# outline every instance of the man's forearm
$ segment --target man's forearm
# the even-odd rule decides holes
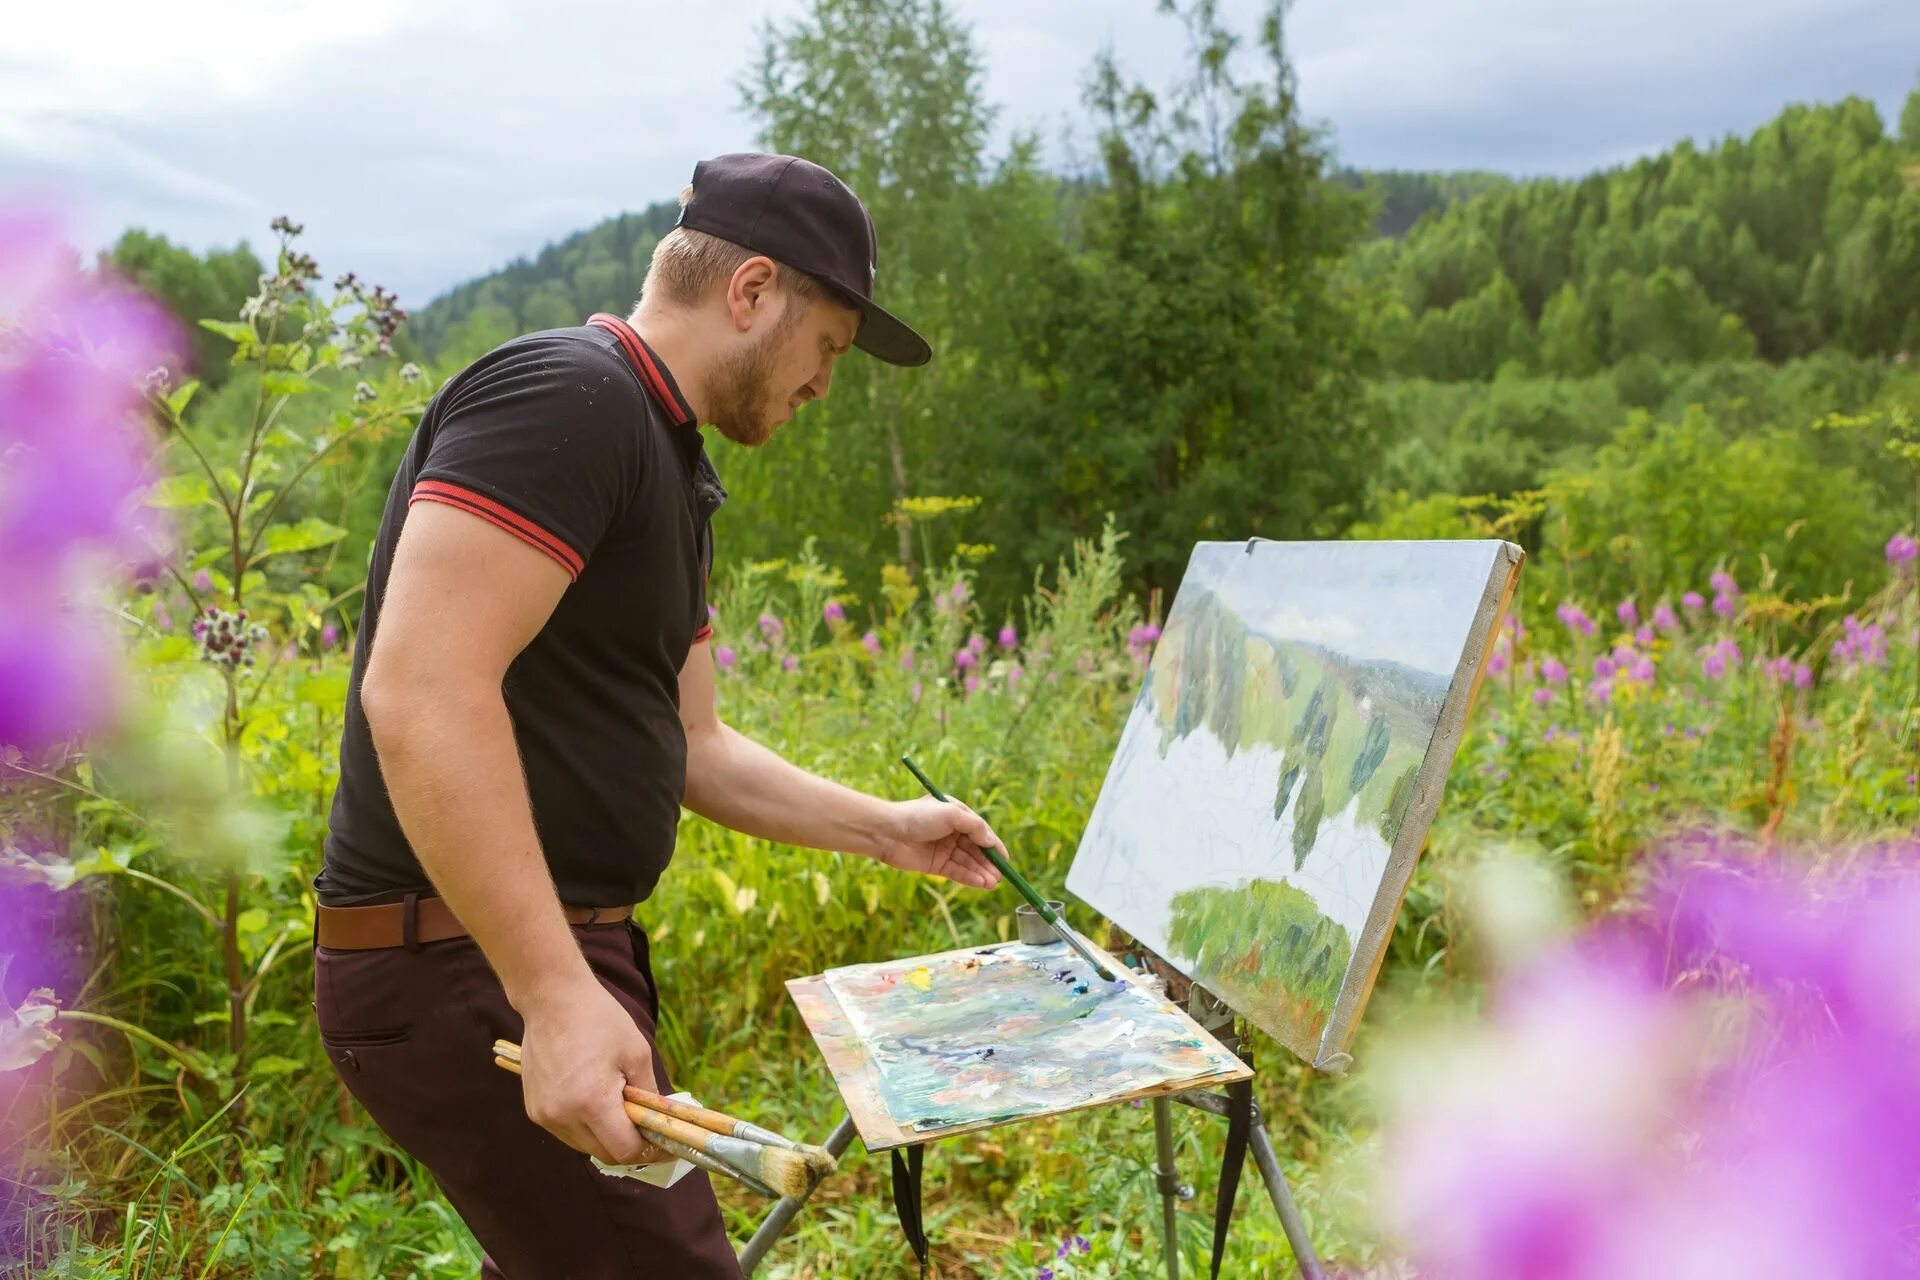
[[[436,888],[488,958],[513,1005],[523,1013],[546,992],[593,979],[567,924],[539,845],[509,716],[497,690],[462,691],[414,687],[404,694],[365,700],[383,777],[406,838]]]
[[[722,723],[689,738],[685,807],[722,825],[758,838],[809,848],[878,856],[887,843],[892,806],[887,802],[816,776],[783,759],[776,753]]]

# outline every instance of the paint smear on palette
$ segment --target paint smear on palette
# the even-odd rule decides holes
[[[824,974],[829,987],[877,1067],[886,1108],[898,1126],[916,1130],[1053,1113],[1129,1095],[1162,1084],[1230,1072],[1238,1063],[1182,1017],[1168,1001],[1123,979],[1108,984],[1063,946],[1006,945],[983,950],[832,969]]]

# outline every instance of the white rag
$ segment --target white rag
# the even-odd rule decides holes
[[[599,1171],[608,1176],[632,1178],[657,1187],[671,1187],[696,1166],[678,1157],[649,1164],[607,1164],[590,1155],[590,1160]],[[672,1100],[683,1101],[695,1106],[701,1105],[684,1091],[669,1095]]]

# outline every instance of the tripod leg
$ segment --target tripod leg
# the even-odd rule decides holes
[[[751,1276],[772,1246],[798,1213],[819,1182],[817,1178],[809,1183],[806,1194],[798,1197],[782,1197],[770,1210],[738,1256],[743,1274]],[[826,1149],[837,1158],[847,1150],[856,1134],[852,1118],[848,1115],[843,1117],[826,1142]]]
[[[1163,1242],[1167,1280],[1179,1280],[1179,1262],[1177,1232],[1177,1204],[1181,1191],[1175,1166],[1170,1100],[1164,1096],[1152,1100],[1156,1145],[1156,1183],[1163,1202]]]
[[[1317,1256],[1303,1221],[1289,1191],[1277,1158],[1262,1121],[1257,1116],[1251,1130],[1250,1145],[1272,1202],[1279,1216],[1284,1232],[1296,1258],[1303,1280],[1326,1280],[1326,1274]]]

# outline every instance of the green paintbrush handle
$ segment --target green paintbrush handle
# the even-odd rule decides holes
[[[1028,902],[1047,924],[1055,928],[1065,942],[1090,964],[1103,981],[1113,981],[1113,975],[1081,942],[1042,896],[1013,867],[1004,855],[991,846],[982,846],[981,851]],[[903,756],[902,761],[934,799],[944,803],[951,801],[919,768],[910,758]]]

